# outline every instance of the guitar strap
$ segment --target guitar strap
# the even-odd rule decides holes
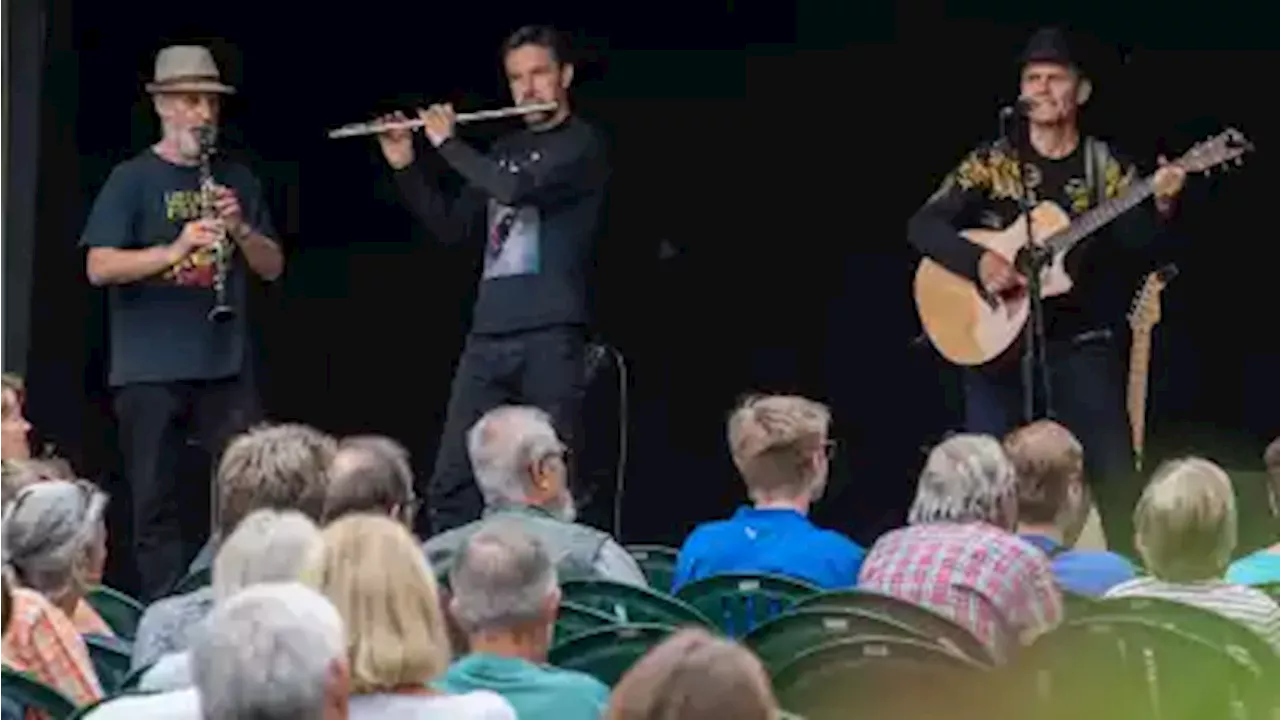
[[[1088,135],[1085,140],[1085,166],[1086,182],[1093,191],[1095,199],[1095,207],[1106,200],[1105,169],[1110,158],[1108,143]]]

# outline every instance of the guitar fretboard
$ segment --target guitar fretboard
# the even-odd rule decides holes
[[[1147,177],[1129,188],[1126,192],[1119,196],[1106,201],[1077,218],[1065,229],[1047,239],[1044,244],[1055,253],[1065,253],[1078,242],[1093,233],[1125,212],[1131,209],[1152,195],[1154,191],[1153,177]]]

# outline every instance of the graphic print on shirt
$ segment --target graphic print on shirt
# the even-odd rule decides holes
[[[206,247],[195,251],[166,270],[160,277],[160,281],[165,284],[205,288],[212,288],[215,271],[214,253],[212,248]],[[199,190],[175,190],[164,193],[165,216],[180,231],[185,223],[202,218],[202,197]],[[229,252],[234,252],[234,243],[228,243]]]
[[[491,199],[488,204],[488,227],[482,279],[538,274],[541,268],[540,243],[541,218],[536,207],[531,206],[513,207],[501,204]],[[534,151],[521,158],[501,157],[497,159],[498,165],[512,174],[526,172],[528,168],[542,159],[541,153]]]

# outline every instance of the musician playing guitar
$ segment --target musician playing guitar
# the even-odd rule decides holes
[[[1003,140],[982,146],[967,155],[936,192],[908,221],[908,239],[915,248],[944,268],[979,285],[992,297],[1014,298],[1027,292],[1027,281],[1010,260],[960,235],[961,227],[1005,228],[1020,217],[1021,179],[1025,179],[1031,205],[1051,201],[1073,218],[1119,193],[1141,178],[1136,168],[1109,150],[1105,142],[1080,134],[1077,111],[1087,101],[1092,87],[1059,31],[1047,28],[1034,34],[1021,58],[1020,88],[1026,114],[1025,125],[1011,134],[1019,143],[1016,152]],[[1155,208],[1135,208],[1067,254],[1066,267],[1075,285],[1069,293],[1044,299],[1046,352],[1055,418],[1082,439],[1104,526],[1113,549],[1131,553],[1132,531],[1130,517],[1138,495],[1125,410],[1122,368],[1111,328],[1124,320],[1130,294],[1143,269],[1143,253],[1156,237],[1160,218],[1168,216],[1185,180],[1185,171],[1161,159],[1155,178]],[[989,363],[963,368],[966,430],[1001,437],[1022,421],[1023,388],[1019,365],[1020,343]]]

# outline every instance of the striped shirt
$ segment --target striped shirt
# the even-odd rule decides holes
[[[857,587],[893,596],[935,611],[970,631],[999,657],[1004,657],[1019,641],[1026,643],[1057,626],[1062,621],[1062,601],[1048,555],[1018,537],[987,523],[935,523],[907,526],[886,534],[877,541],[863,563]]]
[[[84,642],[70,619],[41,594],[24,588],[13,588],[12,593],[12,614],[9,626],[3,636],[3,664],[15,670],[28,673],[41,682],[57,690],[78,705],[89,704],[103,697],[103,692]],[[45,717],[42,712],[28,710],[27,717]]]
[[[1220,614],[1255,631],[1280,653],[1280,605],[1262,591],[1250,587],[1229,583],[1223,580],[1213,580],[1190,583],[1173,583],[1150,577],[1142,577],[1121,584],[1108,591],[1105,597],[1147,597],[1165,599],[1193,606]]]

